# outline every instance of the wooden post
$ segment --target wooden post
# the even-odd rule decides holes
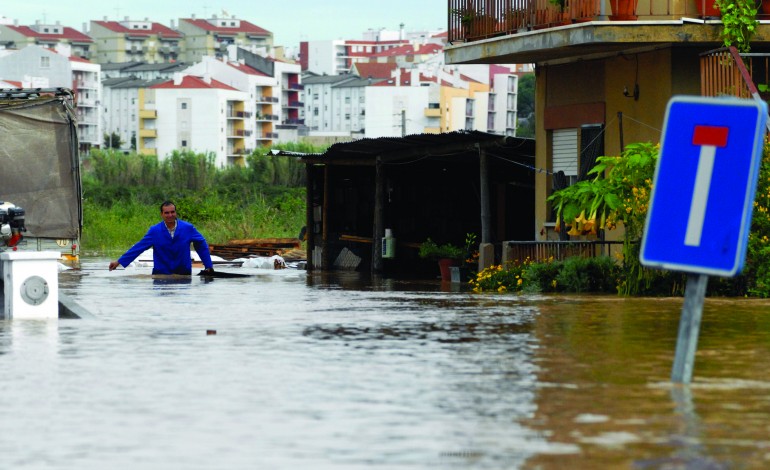
[[[330,181],[329,183],[330,171],[329,165],[328,164],[324,166],[324,178],[322,210],[322,270],[329,270],[330,257],[328,243],[328,215],[329,195]]]
[[[374,209],[372,254],[371,273],[381,273],[383,269],[382,248],[382,238],[384,235],[384,217],[385,203],[384,199],[385,193],[385,179],[381,155],[377,156],[375,167],[375,182]]]
[[[491,237],[491,219],[490,206],[489,187],[487,169],[487,156],[485,150],[481,149],[479,145],[476,144],[479,154],[480,191],[480,203],[481,225],[481,238],[480,243],[490,243]]]
[[[671,381],[686,384],[691,382],[692,376],[704,301],[708,278],[706,274],[688,274],[685,296],[680,321],[674,362],[671,377]]]
[[[313,263],[313,258],[312,254],[315,246],[315,226],[313,206],[313,189],[316,183],[315,171],[313,165],[307,163],[306,166],[306,231],[305,231],[307,239],[306,246],[307,259],[306,268],[309,271],[313,271],[315,267]]]

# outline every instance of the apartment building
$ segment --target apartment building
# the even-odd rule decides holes
[[[102,80],[102,100],[101,104],[102,120],[102,129],[107,136],[118,135],[122,144],[120,148],[125,151],[134,149],[139,153],[147,155],[155,155],[156,144],[155,140],[156,136],[154,132],[143,132],[148,129],[155,130],[152,126],[143,122],[146,117],[143,98],[146,88],[168,81],[164,79],[148,80],[131,77],[119,77]],[[154,124],[155,113],[152,112],[149,120]]]
[[[354,136],[363,137],[365,127],[366,109],[366,87],[380,80],[365,79],[354,75],[346,75],[322,76],[306,73],[302,78],[305,95],[305,122],[311,136]]]
[[[94,61],[101,63],[121,63],[134,61],[148,63],[174,62],[180,58],[183,35],[174,29],[152,21],[146,18],[142,21],[132,20],[127,17],[122,21],[110,21],[105,18],[101,21],[91,21],[89,33],[94,42]]]
[[[0,45],[6,49],[21,49],[33,45],[51,49],[55,49],[58,44],[65,44],[71,49],[71,55],[87,59],[92,59],[92,51],[93,41],[91,37],[70,27],[60,25],[58,21],[54,24],[47,24],[39,22],[29,26],[22,26],[15,22],[14,24],[0,24]]]
[[[102,137],[100,112],[101,90],[101,73],[99,65],[78,57],[71,56],[67,45],[57,45],[58,52],[36,45],[12,51],[0,56],[0,79],[21,82],[23,87],[61,87],[73,89],[75,96],[78,135],[81,151],[87,151],[91,148],[100,146]]]
[[[140,134],[155,135],[155,153],[160,159],[165,158],[173,152],[187,150],[200,153],[213,153],[215,164],[219,167],[243,163],[247,153],[246,142],[246,121],[251,118],[245,110],[246,104],[249,100],[249,94],[207,76],[198,77],[179,73],[174,79],[150,87],[144,91]]]
[[[260,52],[267,55],[273,45],[273,33],[249,22],[231,16],[219,17],[215,15],[210,19],[183,18],[179,20],[179,32],[185,36],[185,56],[181,59],[191,64],[197,62],[206,56],[227,57],[227,46],[237,46],[255,52]]]
[[[305,41],[300,43],[300,63],[303,71],[307,71],[320,75],[336,75],[349,73],[354,64],[361,62],[369,62],[372,55],[381,53],[395,47],[410,44],[405,38],[385,41],[347,40]]]

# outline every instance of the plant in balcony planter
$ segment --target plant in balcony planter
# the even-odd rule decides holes
[[[451,14],[459,19],[462,26],[463,37],[471,37],[482,36],[485,32],[485,25],[489,22],[491,18],[484,14],[483,8],[479,9],[474,8],[470,3],[465,7],[451,9]]]
[[[569,13],[566,7],[566,0],[549,0],[549,3],[557,8],[557,16],[554,22],[558,24],[566,24],[570,23]]]
[[[757,12],[757,5],[755,0],[716,0],[715,5],[720,9],[723,26],[721,38],[725,47],[735,46],[739,52],[746,53],[750,52],[750,42],[756,32],[756,29],[759,23],[756,18]]]
[[[609,18],[616,21],[636,20],[638,17],[636,14],[637,0],[610,0],[610,4],[612,13]],[[709,2],[713,0],[705,0]]]

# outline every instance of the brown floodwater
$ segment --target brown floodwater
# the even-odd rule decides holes
[[[0,323],[0,467],[18,469],[211,469],[279,469],[588,468],[670,469],[769,468],[770,458],[770,301],[706,298],[692,385],[673,385],[670,379],[682,299],[622,298],[612,296],[473,294],[461,285],[373,278],[356,274],[309,274],[299,270],[239,270],[252,276],[233,279],[153,279],[147,267],[108,272],[106,259],[85,259],[82,270],[60,273],[60,289],[93,314],[90,319],[47,322],[13,320]]]

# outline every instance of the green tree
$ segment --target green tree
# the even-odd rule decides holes
[[[103,148],[108,149],[120,149],[123,143],[119,134],[115,132],[110,133],[104,133],[104,141]]]
[[[517,108],[517,114],[519,117],[519,121],[516,134],[520,137],[534,137],[535,133],[535,77],[534,73],[530,73],[521,76],[518,85]]]

